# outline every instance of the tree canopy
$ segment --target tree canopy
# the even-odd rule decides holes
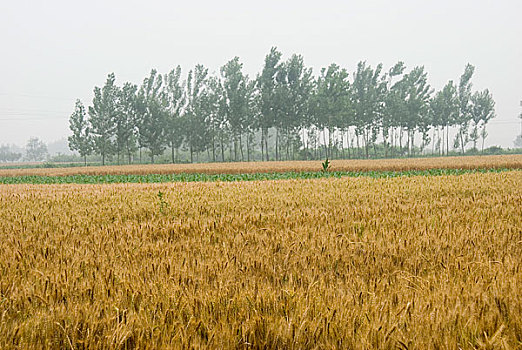
[[[489,90],[472,91],[472,78],[476,68],[468,63],[457,84],[450,80],[440,91],[435,91],[429,83],[427,70],[420,65],[409,70],[402,61],[385,70],[382,64],[372,66],[362,60],[353,71],[334,63],[321,69],[317,76],[307,67],[303,56],[295,54],[286,59],[274,46],[266,56],[260,72],[253,78],[244,72],[240,57],[234,57],[223,65],[216,74],[210,74],[208,67],[198,64],[183,75],[180,65],[163,75],[153,69],[140,86],[127,82],[118,87],[114,73],[109,74],[103,87],[94,87],[94,99],[87,110],[79,99],[69,121],[72,134],[69,138],[69,146],[84,158],[93,152],[101,156],[104,164],[106,157],[116,156],[119,163],[125,156],[130,164],[137,153],[147,152],[152,163],[168,149],[172,163],[180,161],[179,154],[184,151],[190,162],[198,161],[201,154],[208,160],[232,161],[304,159],[315,159],[323,157],[376,157],[379,153],[388,156],[412,156],[418,153],[428,152],[444,155],[456,150],[464,153],[471,140],[474,150],[482,137],[482,148],[487,135],[486,126],[495,115],[495,103]]]

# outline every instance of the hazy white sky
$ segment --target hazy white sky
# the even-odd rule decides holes
[[[497,103],[497,118],[490,122],[488,145],[512,146],[514,138],[520,133],[519,113],[522,96],[522,1],[518,0],[400,0],[314,1],[274,0],[254,1],[114,1],[28,0],[0,1],[0,144],[9,143],[24,144],[29,137],[36,136],[48,142],[69,135],[68,119],[73,110],[75,99],[79,98],[86,104],[91,104],[93,87],[104,83],[107,73],[114,72],[120,85],[125,81],[140,83],[153,67],[164,73],[179,64],[186,71],[199,62],[214,71],[237,54],[241,59],[248,74],[253,75],[261,69],[265,55],[272,46],[277,46],[287,58],[293,53],[300,53],[316,73],[333,61],[353,72],[358,61],[366,60],[373,65],[382,62],[386,69],[401,59],[410,69],[419,64],[426,67],[431,85],[438,90],[450,79],[457,80],[468,62],[477,67],[473,82],[475,89],[489,88]]]

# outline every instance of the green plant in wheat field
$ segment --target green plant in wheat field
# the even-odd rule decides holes
[[[330,163],[328,158],[325,158],[327,159],[323,162],[322,163],[322,170],[323,172],[327,172],[329,171]]]
[[[158,191],[157,198],[158,196],[159,206],[159,210],[161,214],[165,214],[165,211],[168,206],[168,204],[164,198],[165,193],[161,191]]]

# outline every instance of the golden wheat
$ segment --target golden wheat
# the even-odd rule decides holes
[[[222,348],[402,348],[406,349],[447,348],[522,348],[522,171],[496,173],[384,179],[356,178],[254,182],[90,185],[2,185],[0,191],[0,348],[181,348],[199,347]]]
[[[22,176],[27,175],[60,176],[84,174],[89,175],[158,174],[188,173],[225,174],[250,173],[297,172],[321,171],[321,161],[286,161],[284,162],[260,162],[177,164],[160,164],[82,167],[58,168],[12,169],[0,169],[0,176]],[[501,155],[497,156],[477,156],[455,157],[425,158],[397,159],[371,160],[332,160],[330,171],[393,171],[424,170],[441,168],[452,169],[500,168],[517,169],[522,169],[522,155]]]

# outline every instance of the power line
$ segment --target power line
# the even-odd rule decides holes
[[[16,116],[20,115],[24,116],[47,115],[51,114],[52,115],[66,115],[68,116],[72,113],[70,112],[47,111],[1,111],[0,109],[0,116]]]
[[[36,118],[38,117],[32,118],[0,118],[0,121],[26,121],[30,120],[35,121],[45,121],[49,119],[66,119],[69,117],[65,117],[47,116],[49,117],[41,118]]]
[[[18,93],[12,93],[0,92],[0,96],[12,96],[25,97],[34,98],[53,99],[75,101],[76,99],[77,98],[64,97],[52,96],[40,95],[36,94]]]
[[[504,124],[502,125],[507,124],[518,124],[518,122],[516,121],[492,121],[487,124]]]

